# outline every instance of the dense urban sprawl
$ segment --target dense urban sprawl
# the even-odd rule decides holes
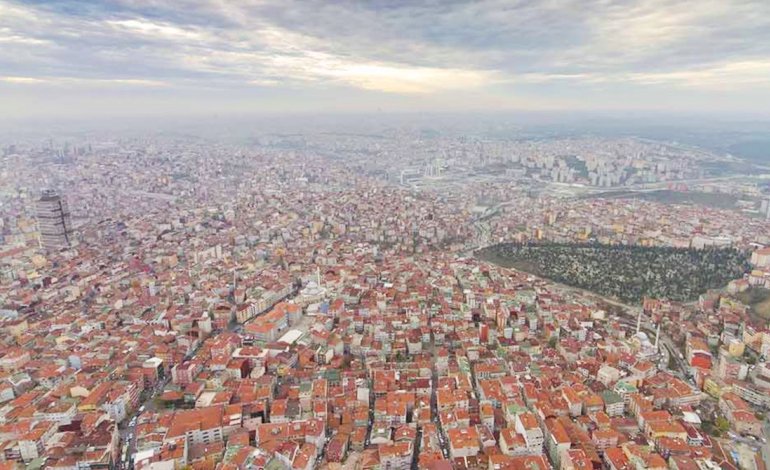
[[[261,145],[240,146],[198,139],[90,139],[70,144],[23,142],[5,146],[0,161],[0,280],[0,464],[1,468],[98,469],[434,469],[763,469],[768,458],[766,409],[770,406],[770,328],[735,296],[770,284],[770,223],[760,214],[768,209],[758,186],[729,181],[687,183],[703,191],[728,192],[747,202],[743,208],[717,209],[634,200],[575,197],[541,185],[553,182],[605,187],[704,178],[695,156],[664,144],[578,140],[537,144],[414,143],[425,152],[419,185],[402,162],[421,156],[389,138],[370,148],[367,139],[324,135],[306,138],[298,148],[262,138]],[[751,253],[751,271],[743,276],[733,255],[716,277],[727,285],[706,292],[687,304],[656,296],[628,305],[474,258],[473,251],[498,242],[534,242],[683,247],[711,255],[710,247],[731,247]],[[506,169],[491,177],[462,179],[460,162],[477,158],[487,167],[506,157]],[[644,268],[631,264],[622,269],[645,277]],[[695,282],[667,277],[672,286]]]

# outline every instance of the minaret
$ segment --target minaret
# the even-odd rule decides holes
[[[638,315],[636,331],[636,334],[640,334],[642,315],[642,311],[640,310]]]
[[[658,323],[656,329],[655,346],[656,352],[658,349],[659,340],[660,332],[660,323]]]
[[[316,278],[316,282],[319,288],[320,286],[321,288],[321,280],[320,267],[317,266]]]

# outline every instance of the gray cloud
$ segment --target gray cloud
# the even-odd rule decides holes
[[[31,1],[0,0],[0,93],[31,94],[42,88],[114,88],[126,93],[133,89],[160,88],[177,93],[198,93],[201,89],[233,96],[260,87],[291,100],[291,90],[344,97],[347,90],[364,90],[372,106],[386,105],[393,96],[437,95],[414,102],[434,106],[444,96],[470,94],[481,103],[531,107],[554,105],[548,96],[556,90],[566,106],[605,106],[618,101],[644,104],[651,94],[664,99],[688,93],[687,106],[701,99],[705,108],[710,93],[719,93],[722,102],[732,93],[743,107],[747,96],[770,97],[770,3],[765,0],[595,0],[424,2],[391,1],[333,2],[318,0],[295,2],[200,0]],[[606,103],[582,102],[580,98],[591,95]]]

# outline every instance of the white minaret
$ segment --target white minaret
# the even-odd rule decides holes
[[[316,278],[316,282],[318,287],[321,287],[321,280],[320,267],[317,266]]]
[[[640,334],[642,315],[642,311],[640,310],[637,321],[636,334]]]
[[[658,323],[656,329],[655,346],[656,352],[658,349],[659,340],[660,330],[660,323]]]

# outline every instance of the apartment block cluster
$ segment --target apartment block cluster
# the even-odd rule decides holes
[[[770,223],[762,218],[748,216],[736,210],[714,208],[697,205],[674,205],[651,201],[635,200],[631,198],[605,199],[569,199],[544,196],[534,198],[521,197],[513,198],[498,208],[500,216],[488,221],[491,240],[495,242],[504,241],[548,241],[572,243],[596,242],[604,244],[619,244],[649,246],[670,246],[683,248],[732,247],[750,249],[770,244]]]
[[[574,292],[530,275],[493,266],[464,255],[476,232],[473,199],[462,193],[417,192],[393,187],[322,156],[213,147],[210,151],[159,143],[117,151],[104,144],[79,153],[71,164],[87,173],[51,168],[50,182],[68,199],[77,243],[54,250],[42,249],[36,239],[8,231],[13,244],[0,250],[0,331],[0,467],[73,470],[101,468],[170,469],[476,469],[668,469],[765,468],[750,436],[763,439],[763,424],[757,414],[770,390],[770,370],[763,359],[770,348],[770,330],[725,293],[706,293],[696,305],[681,305],[650,298],[639,312],[617,311],[588,294]],[[32,192],[14,191],[8,198],[16,228],[26,215]],[[739,439],[730,439],[711,423],[723,419]],[[114,177],[116,184],[108,189],[93,180]],[[106,166],[100,177],[85,170]],[[78,174],[90,174],[80,186]]]
[[[704,151],[671,144],[658,143],[630,138],[599,138],[503,139],[491,137],[459,137],[451,135],[433,135],[428,138],[418,132],[404,130],[375,135],[353,134],[325,134],[304,136],[301,141],[281,143],[299,148],[309,146],[342,155],[358,169],[405,184],[421,186],[435,184],[437,179],[454,180],[469,176],[492,179],[496,176],[502,176],[534,180],[540,182],[576,184],[603,188],[638,185],[703,178],[708,163],[722,161],[720,156]]]

